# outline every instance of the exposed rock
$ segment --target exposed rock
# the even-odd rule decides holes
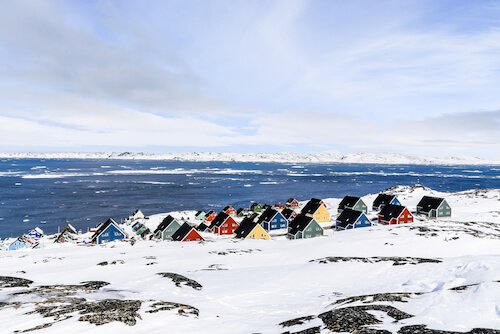
[[[200,290],[202,289],[202,285],[195,281],[184,276],[175,273],[171,273],[167,272],[168,273],[158,273],[158,275],[160,275],[164,277],[169,278],[174,282],[177,287],[181,287],[181,285],[185,285],[194,288],[192,289]]]
[[[184,316],[190,316],[192,315],[197,317],[199,314],[199,310],[196,308],[189,305],[177,303],[161,301],[153,303],[150,307],[152,308],[149,310],[145,312],[150,313],[155,313],[161,311],[167,311],[177,309],[179,315]]]
[[[15,277],[5,276],[0,276],[0,288],[24,287],[28,287],[34,282],[32,281],[27,279]]]
[[[378,324],[382,322],[366,311],[381,311],[386,313],[390,317],[397,321],[413,317],[411,315],[400,310],[392,306],[384,305],[363,305],[361,306],[353,306],[336,309],[323,313],[317,316],[319,317],[330,331],[337,332],[344,332],[355,333],[366,326]]]
[[[240,250],[236,249],[228,249],[224,251],[212,251],[208,253],[211,254],[221,255],[240,254],[247,254],[255,252],[259,252],[262,250],[258,249],[244,249]]]
[[[475,328],[468,332],[462,332],[446,331],[440,330],[428,329],[426,325],[413,325],[411,326],[406,326],[401,328],[398,332],[398,334],[500,334],[500,330],[495,329]]]
[[[409,264],[413,265],[425,263],[439,263],[443,262],[439,259],[424,258],[410,257],[327,257],[309,261],[312,262],[316,262],[322,264],[330,263],[331,262],[335,263],[340,262],[347,262],[351,261],[356,262],[370,263],[387,262],[393,262],[393,266],[401,265],[405,265]]]
[[[459,292],[467,290],[470,287],[479,285],[479,283],[474,283],[476,284],[471,284],[459,286],[448,289],[452,291],[457,291]]]
[[[51,327],[53,323],[46,323],[28,329],[22,330],[17,330],[13,332],[15,333],[24,333],[29,332],[46,328]]]
[[[142,302],[138,300],[127,300],[107,299],[94,302],[86,303],[83,304],[84,307],[80,310],[80,314],[84,314],[79,319],[79,321],[86,321],[97,325],[101,325],[116,321],[122,322],[130,326],[136,325],[136,319],[141,318],[138,312],[141,306]]]
[[[14,295],[27,294],[47,295],[60,296],[66,296],[74,294],[80,291],[87,292],[91,292],[96,291],[109,284],[109,283],[101,281],[86,281],[88,282],[83,282],[77,285],[48,285],[36,287],[30,290],[14,293]]]
[[[292,332],[288,331],[281,334],[319,334],[321,333],[321,329],[318,325],[317,327],[314,327],[303,330],[298,331],[294,332]]]
[[[305,316],[289,320],[282,322],[279,325],[283,327],[288,327],[297,325],[301,325],[314,319],[315,319],[315,316],[309,315],[311,316]]]
[[[348,304],[356,302],[368,303],[383,302],[407,302],[407,300],[411,298],[415,295],[419,295],[422,293],[379,293],[381,294],[376,294],[357,296],[350,297],[337,300],[334,304]]]

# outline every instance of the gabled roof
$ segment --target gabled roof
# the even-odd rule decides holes
[[[350,196],[345,196],[339,204],[339,209],[343,209],[347,207],[353,207],[360,199],[360,197]]]
[[[211,216],[209,215],[215,214],[215,211],[213,210],[208,211],[205,215],[205,218]]]
[[[208,227],[209,226],[204,223],[202,223],[200,224],[196,227],[197,232],[198,231],[202,231],[202,232],[206,231],[206,230]]]
[[[234,209],[231,205],[230,205],[228,205],[224,207],[223,210],[224,211],[231,209],[235,210]]]
[[[379,214],[379,216],[382,216],[382,220],[386,221],[390,221],[392,218],[396,218],[400,216],[400,215],[406,208],[405,206],[389,204],[386,204],[382,209]]]
[[[295,198],[290,198],[285,202],[288,203],[292,203],[293,201],[297,201],[297,202],[299,201]]]
[[[344,209],[341,213],[337,218],[336,220],[337,222],[337,226],[340,226],[345,228],[349,225],[355,223],[363,213],[363,212],[355,210],[349,209]]]
[[[262,224],[265,222],[269,222],[277,213],[278,215],[278,211],[272,208],[266,208],[265,210],[260,216],[257,222],[260,224]]]
[[[281,213],[287,220],[289,220],[291,216],[295,213],[295,211],[289,208],[286,208],[282,210]]]
[[[309,201],[308,201],[304,207],[301,212],[303,214],[314,214],[318,209],[321,205],[324,205],[324,203],[321,199],[313,198]]]
[[[169,226],[172,222],[176,221],[176,219],[170,215],[167,215],[154,231],[154,235],[155,234],[161,231],[162,231]]]
[[[228,214],[222,211],[217,214],[217,215],[212,221],[210,226],[209,227],[210,229],[216,226],[221,226],[225,221],[227,219],[230,217]]]
[[[193,228],[192,226],[185,222],[185,223],[182,224],[172,236],[172,240],[175,241],[182,241]]]
[[[374,207],[378,207],[381,205],[385,205],[390,204],[392,200],[397,196],[395,195],[390,194],[386,194],[380,193],[382,194],[378,194],[378,195],[374,201],[373,204]]]
[[[125,234],[119,227],[115,221],[111,218],[109,218],[105,223],[101,224],[97,231],[94,234],[91,239],[91,242],[94,242],[100,234],[104,231],[111,225],[115,225],[121,233],[125,235]]]
[[[205,213],[204,211],[197,211],[195,214],[195,216],[198,216],[202,214],[206,214]]]
[[[441,204],[444,200],[444,198],[433,197],[429,196],[424,196],[419,202],[416,207],[421,207],[423,212],[428,212],[433,209],[437,209]]]
[[[289,228],[288,233],[294,235],[298,232],[304,230],[309,224],[314,219],[311,217],[305,216],[307,215],[300,213],[302,214],[297,215],[289,224]]]
[[[263,207],[263,204],[256,202],[255,202],[251,204],[250,209],[253,209],[257,207]]]
[[[242,221],[241,221],[239,225],[233,232],[233,234],[234,232],[237,236],[239,232],[238,231],[244,227],[242,226],[245,226],[249,224],[254,224],[255,222],[256,224],[255,219],[257,216],[256,214],[252,214],[254,215],[244,217]]]
[[[254,220],[250,218],[247,218],[243,219],[239,226],[235,231],[234,229],[235,237],[238,238],[246,238],[248,235],[258,224],[257,222],[254,222]]]

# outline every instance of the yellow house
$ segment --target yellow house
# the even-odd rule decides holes
[[[330,222],[331,218],[331,215],[323,201],[319,199],[312,198],[304,207],[301,212],[301,213],[313,218],[319,223],[328,222]]]
[[[255,222],[249,218],[245,218],[240,224],[240,225],[234,232],[236,238],[247,239],[257,239],[270,240],[270,237],[266,230],[259,224]]]

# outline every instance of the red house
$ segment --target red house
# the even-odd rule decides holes
[[[386,204],[382,209],[378,215],[378,222],[382,224],[399,224],[410,223],[414,221],[414,218],[410,211],[405,207],[400,205]]]
[[[237,214],[237,210],[233,207],[229,205],[227,206],[225,206],[222,211],[228,214],[228,215],[235,216]]]
[[[217,215],[217,213],[212,210],[213,211],[210,211],[205,214],[205,219],[204,217],[205,222],[212,222]]]
[[[195,229],[195,228],[186,223],[185,223],[178,228],[176,232],[172,235],[172,240],[175,241],[204,241],[204,239]]]
[[[286,203],[287,208],[288,207],[295,208],[299,206],[299,201],[297,199],[293,198],[289,198]]]
[[[234,231],[239,225],[231,216],[224,212],[220,212],[211,223],[209,227],[209,231],[216,234],[221,235],[233,235]]]

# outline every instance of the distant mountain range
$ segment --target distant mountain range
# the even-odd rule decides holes
[[[181,161],[216,161],[261,162],[302,163],[355,163],[378,164],[404,164],[437,165],[500,165],[500,161],[487,160],[475,157],[445,157],[441,158],[427,157],[422,157],[409,155],[388,153],[356,153],[344,154],[336,152],[314,153],[226,153],[204,152],[172,153],[153,154],[147,153],[117,152],[96,152],[94,153],[0,153],[0,158],[19,159],[111,159],[134,160],[158,160]]]

